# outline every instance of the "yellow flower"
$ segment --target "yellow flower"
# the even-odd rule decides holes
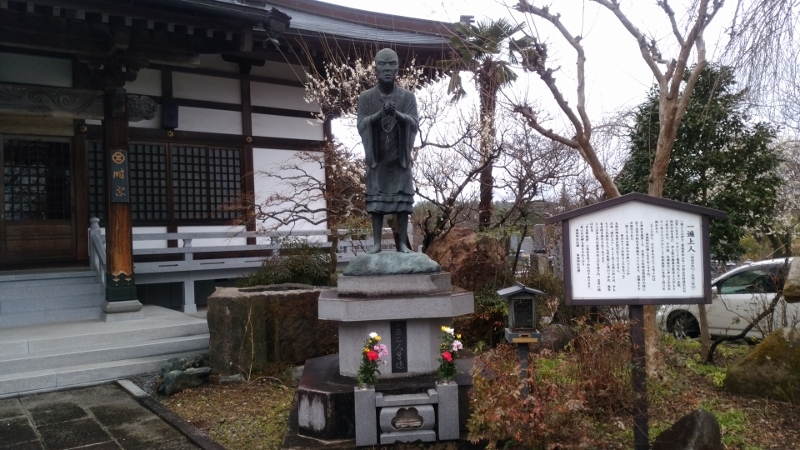
[[[370,349],[366,347],[363,349],[364,353],[368,353],[370,350]]]
[[[376,341],[380,341],[381,339],[382,338],[378,335],[374,338]]]
[[[461,339],[461,334],[456,334],[456,338],[459,339]]]
[[[441,328],[441,331],[446,332],[448,328],[448,327],[443,325]]]

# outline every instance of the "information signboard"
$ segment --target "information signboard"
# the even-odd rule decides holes
[[[725,217],[723,212],[678,202],[637,194],[628,195],[550,218],[547,222],[562,221],[566,301],[570,305],[600,305],[710,303],[710,263],[708,233],[708,217]]]

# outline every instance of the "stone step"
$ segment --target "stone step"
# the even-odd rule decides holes
[[[168,359],[208,353],[207,350],[187,351],[135,358],[88,364],[67,366],[59,368],[0,375],[0,398],[43,392],[65,388],[95,384],[128,377],[158,372]]]
[[[20,302],[26,300],[56,298],[61,298],[69,296],[90,295],[103,295],[105,291],[103,285],[93,278],[84,278],[79,283],[65,284],[20,284],[16,282],[7,282],[0,284],[0,303]],[[72,279],[64,279],[69,280],[75,281]]]
[[[16,355],[21,355],[90,348],[101,342],[105,345],[128,344],[185,336],[204,335],[208,333],[208,326],[206,321],[196,321],[189,323],[166,324],[156,328],[139,326],[134,321],[125,324],[129,329],[116,328],[112,329],[105,327],[93,330],[88,327],[100,325],[88,322],[84,325],[84,331],[66,335],[58,333],[53,334],[53,327],[39,331],[33,330],[25,335],[35,337],[7,336],[0,336],[0,357]],[[65,329],[69,324],[60,324]]]
[[[94,319],[99,319],[101,311],[100,306],[102,299],[97,306],[92,307],[44,310],[16,314],[4,315],[0,315],[0,329],[21,327],[33,325],[55,323],[69,321],[76,321]]]
[[[104,288],[100,285],[99,288],[95,288],[94,292],[74,294],[67,291],[63,295],[51,296],[46,296],[35,298],[23,298],[0,300],[0,315],[4,316],[7,315],[46,310],[55,310],[90,307],[100,307],[105,299]]]
[[[72,284],[88,282],[88,280],[97,280],[97,273],[87,269],[85,270],[66,270],[54,272],[30,272],[18,273],[0,272],[0,283],[18,283],[19,285],[66,284]]]
[[[200,335],[184,336],[140,342],[130,342],[110,344],[104,343],[88,348],[54,350],[34,353],[11,355],[0,357],[0,375],[38,371],[48,369],[55,370],[59,368],[72,366],[103,363],[111,361],[131,359],[186,352],[203,351],[208,351],[209,333]]]

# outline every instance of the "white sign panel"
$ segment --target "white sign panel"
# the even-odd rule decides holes
[[[624,298],[657,299],[700,297],[704,296],[702,215],[638,202],[630,202],[570,219],[569,249],[571,256],[572,301],[606,299],[610,300]]]

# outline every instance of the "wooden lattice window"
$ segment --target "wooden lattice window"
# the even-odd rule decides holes
[[[5,220],[66,220],[72,218],[71,167],[69,142],[32,139],[12,139],[4,139],[2,148],[3,152],[4,204],[3,208]]]
[[[105,188],[106,184],[105,177],[105,157],[102,143],[93,141],[88,143],[89,186],[89,202],[90,216],[99,218],[103,223],[105,220]]]
[[[241,164],[240,151],[233,149],[218,149],[194,146],[172,146],[172,157],[174,209],[176,220],[195,219],[233,219],[237,217],[241,193]]]
[[[166,144],[132,143],[129,147],[131,202],[132,221],[150,224],[228,222],[239,217],[242,192],[242,149]],[[102,219],[105,205],[105,161],[101,143],[90,143],[89,149],[91,214]]]
[[[169,219],[168,190],[168,175],[167,146],[163,144],[131,144],[129,152],[130,185],[131,212],[133,221],[164,221]]]

